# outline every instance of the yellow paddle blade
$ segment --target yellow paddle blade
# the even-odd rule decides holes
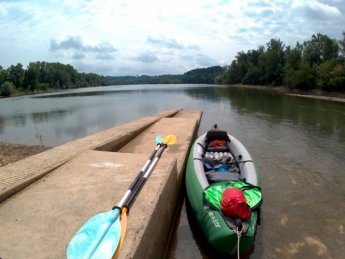
[[[175,143],[176,141],[176,136],[174,135],[167,135],[167,137],[166,135],[161,143],[163,144],[170,145],[171,145]]]
[[[127,207],[123,207],[122,210],[120,219],[121,229],[121,233],[119,242],[115,252],[112,258],[112,259],[116,259],[119,255],[121,248],[123,244],[126,233],[127,227],[127,211],[128,211]]]

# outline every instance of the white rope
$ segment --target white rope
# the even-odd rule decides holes
[[[239,228],[237,227],[236,231],[235,231],[237,235],[237,258],[240,259],[240,240],[243,229],[243,226],[239,232]]]

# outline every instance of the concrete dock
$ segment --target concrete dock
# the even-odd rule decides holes
[[[163,258],[171,230],[181,188],[185,165],[189,150],[196,134],[202,114],[200,111],[187,111],[175,109],[156,114],[73,141],[0,168],[0,258],[65,258],[67,246],[72,237],[82,224],[95,214],[108,211],[117,204],[154,149],[156,136],[176,135],[177,143],[168,147],[129,211],[127,233],[119,258]]]

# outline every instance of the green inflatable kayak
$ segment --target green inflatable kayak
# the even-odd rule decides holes
[[[262,199],[257,170],[250,154],[239,140],[224,131],[218,130],[215,124],[215,129],[211,130],[197,138],[192,147],[189,156],[186,169],[186,187],[188,199],[195,216],[209,243],[213,248],[220,252],[231,254],[248,252],[253,246],[256,230],[259,221]],[[252,214],[249,219],[245,220],[229,217],[224,214],[220,205],[223,191],[229,188],[237,188],[242,190]],[[237,248],[239,244],[240,249]]]

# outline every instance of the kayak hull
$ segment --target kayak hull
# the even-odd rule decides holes
[[[223,253],[234,254],[237,252],[237,242],[238,238],[237,234],[233,229],[229,227],[226,221],[219,211],[209,206],[203,198],[203,191],[210,185],[207,179],[200,159],[201,159],[203,151],[202,146],[204,144],[206,133],[195,140],[188,158],[186,169],[186,186],[187,196],[192,210],[210,245],[216,250]],[[253,246],[258,220],[258,211],[254,210],[249,221],[249,226],[245,234],[242,234],[240,240],[240,253],[244,253],[250,250]],[[240,166],[242,177],[246,179],[246,181],[254,185],[258,186],[258,177],[256,168],[253,162],[245,163]],[[235,157],[236,156],[241,155],[243,159],[252,160],[250,155],[241,143],[232,136],[228,134],[231,141],[230,147]]]

